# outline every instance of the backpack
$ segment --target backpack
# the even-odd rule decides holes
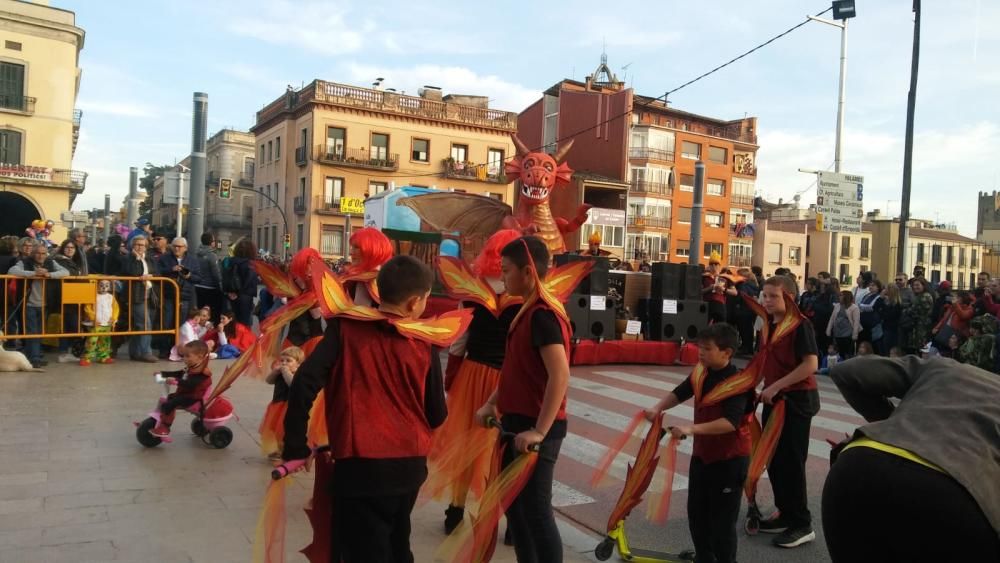
[[[238,272],[237,271],[237,266],[233,261],[231,257],[226,257],[222,263],[221,281],[222,291],[225,293],[238,293],[242,288],[242,283]]]
[[[853,335],[853,328],[845,308],[842,307],[838,312],[834,322],[833,331],[833,336],[841,338],[850,337]]]

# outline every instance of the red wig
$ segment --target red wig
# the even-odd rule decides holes
[[[359,247],[363,259],[357,264],[352,263],[348,269],[348,274],[357,274],[376,270],[394,256],[394,249],[390,240],[380,230],[370,227],[366,227],[353,232],[349,240],[349,245]]]
[[[293,256],[289,266],[289,273],[296,279],[300,280],[308,285],[308,281],[310,278],[310,266],[313,261],[323,262],[322,258],[318,251],[313,248],[309,247],[299,251]]]
[[[499,278],[501,274],[501,259],[500,252],[506,245],[520,237],[521,235],[518,231],[511,229],[507,229],[498,231],[487,240],[482,251],[472,264],[474,273],[480,276],[491,278]]]

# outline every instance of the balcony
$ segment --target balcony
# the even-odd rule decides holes
[[[304,215],[306,212],[306,201],[304,196],[296,196],[293,201],[293,206],[294,212],[298,215]]]
[[[72,124],[73,122],[73,142],[72,151],[75,156],[75,150],[76,150],[79,138],[81,122],[82,118],[82,111],[77,109],[73,111]]]
[[[752,207],[754,202],[754,196],[751,195],[733,194],[731,196],[731,202],[733,205],[737,205],[749,207]]]
[[[340,198],[328,199],[322,195],[314,197],[314,209],[318,214],[325,215],[343,215],[340,211]]]
[[[240,174],[238,182],[239,185],[247,187],[254,187],[254,176],[255,176],[253,171],[245,171]]]
[[[753,224],[741,223],[737,223],[729,225],[730,231],[730,235],[736,238],[753,238],[754,234],[754,228]]]
[[[641,193],[652,194],[670,197],[673,195],[673,186],[669,183],[645,181],[646,180],[632,180],[629,191],[635,193]]]
[[[304,146],[295,148],[295,163],[299,166],[305,166],[308,160],[307,148]]]
[[[671,218],[639,216],[630,216],[628,219],[628,226],[639,228],[653,228],[670,229]]]
[[[316,154],[316,159],[322,163],[355,168],[384,171],[397,171],[399,164],[399,155],[376,151],[375,156],[369,149],[353,149],[319,145]]]
[[[637,159],[656,160],[674,162],[674,152],[661,149],[642,147],[634,147],[629,149],[629,158]]]
[[[29,114],[33,114],[35,111],[36,98],[27,96],[5,95],[0,95],[0,109]]]
[[[501,167],[494,165],[491,173],[490,165],[484,164],[477,165],[469,162],[457,162],[450,158],[443,161],[445,170],[443,174],[445,178],[478,181],[501,184],[506,184],[508,183],[505,173]]]
[[[64,169],[57,169],[35,166],[15,164],[0,164],[0,181],[32,185],[42,185],[67,188],[75,193],[81,193],[85,190],[87,176],[87,172]]]

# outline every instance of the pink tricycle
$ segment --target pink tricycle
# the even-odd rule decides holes
[[[212,390],[208,390],[202,400],[184,409],[195,417],[192,421],[190,426],[192,433],[201,438],[204,443],[218,449],[226,448],[231,442],[233,438],[233,431],[223,424],[234,416],[234,410],[231,402],[224,396],[218,396],[205,407],[204,406]],[[155,373],[155,383],[163,384],[164,390],[155,409],[149,413],[149,417],[141,422],[135,422],[137,442],[146,447],[157,447],[162,441],[171,442],[171,438],[163,438],[155,436],[150,432],[158,424],[161,415],[160,406],[166,399],[171,390],[166,378],[159,373]]]

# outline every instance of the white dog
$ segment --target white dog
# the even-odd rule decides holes
[[[28,359],[23,353],[15,351],[8,351],[0,347],[0,372],[15,372],[19,371],[32,372],[44,372],[45,370],[33,367]],[[0,330],[0,338],[4,335]]]

